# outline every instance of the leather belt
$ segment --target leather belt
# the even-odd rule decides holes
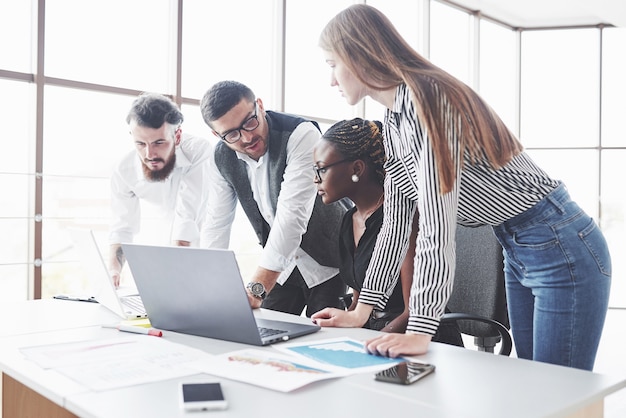
[[[383,311],[381,311],[373,310],[370,315],[371,318],[374,319],[380,319],[384,317],[387,313]]]

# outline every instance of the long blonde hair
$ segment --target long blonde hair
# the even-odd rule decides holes
[[[502,121],[480,96],[469,87],[433,64],[418,53],[404,40],[387,17],[374,7],[362,4],[355,4],[343,10],[328,23],[321,34],[319,44],[322,49],[332,52],[342,59],[353,74],[365,85],[372,89],[381,90],[393,88],[403,83],[409,87],[418,117],[424,124],[433,147],[438,169],[441,193],[446,193],[451,190],[457,177],[456,166],[451,150],[454,139],[458,138],[461,158],[466,151],[474,162],[485,158],[493,168],[500,168],[522,151],[523,147]]]

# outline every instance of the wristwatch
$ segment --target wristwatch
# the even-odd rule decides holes
[[[264,300],[267,294],[265,287],[262,283],[258,282],[251,282],[246,285],[246,287],[249,291],[251,295],[259,299]]]

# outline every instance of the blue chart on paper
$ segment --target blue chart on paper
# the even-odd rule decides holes
[[[299,354],[322,363],[347,368],[358,368],[397,363],[403,359],[393,359],[369,354],[364,351],[363,344],[355,341],[346,340],[344,341],[337,341],[290,347],[289,349]]]

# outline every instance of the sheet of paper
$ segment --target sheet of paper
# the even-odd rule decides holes
[[[288,392],[302,387],[316,381],[344,376],[344,373],[328,370],[304,359],[300,361],[296,358],[267,350],[247,349],[216,356],[210,359],[205,359],[195,364],[196,368],[203,372],[283,392]]]
[[[370,354],[365,351],[363,342],[348,338],[334,338],[310,342],[305,342],[281,343],[273,347],[292,356],[316,362],[320,367],[338,372],[348,373],[352,374],[371,371],[378,371],[392,366],[393,365],[406,360],[405,358],[396,358],[394,359]]]
[[[105,390],[197,374],[199,370],[188,366],[199,359],[213,357],[208,353],[156,337],[143,335],[130,335],[111,339],[83,341],[61,344],[27,347],[20,349],[26,358],[46,369],[52,369],[93,390]]]

